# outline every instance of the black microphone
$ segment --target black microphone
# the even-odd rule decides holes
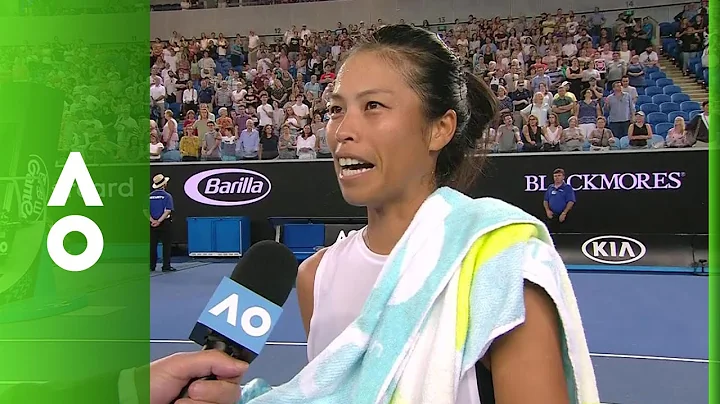
[[[282,312],[282,308],[294,286],[298,270],[298,261],[294,254],[285,246],[274,241],[262,241],[251,246],[236,266],[230,278],[224,277],[201,315],[190,335],[191,340],[203,346],[203,350],[213,349],[222,351],[235,358],[250,363],[259,355]],[[197,379],[193,379],[183,389],[178,398],[188,397],[188,387]],[[216,380],[215,376],[207,376],[203,380]]]

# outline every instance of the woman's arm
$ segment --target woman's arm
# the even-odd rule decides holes
[[[635,124],[631,124],[629,127],[628,132],[628,139],[633,140],[635,140],[634,133],[634,127],[636,126]]]
[[[300,264],[298,271],[296,286],[300,312],[307,336],[310,330],[310,322],[313,314],[314,306],[314,282],[317,269],[326,249],[322,249],[311,256]]]
[[[558,314],[551,299],[542,288],[526,281],[524,291],[526,314],[525,322],[509,333],[495,340],[489,351],[489,363],[492,374],[495,398],[498,404],[566,404],[570,403],[564,372],[559,329]]]

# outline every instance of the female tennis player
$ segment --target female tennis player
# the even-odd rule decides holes
[[[496,113],[496,100],[488,87],[473,75],[465,72],[461,63],[434,33],[404,24],[380,28],[370,41],[357,46],[339,70],[329,107],[330,117],[327,127],[327,140],[333,155],[337,177],[344,199],[351,205],[367,207],[368,226],[318,253],[301,264],[297,286],[300,308],[308,339],[308,356],[311,361],[319,355],[359,316],[387,260],[425,201],[442,186],[463,192],[473,184],[483,159],[482,147],[478,147],[481,135]],[[563,329],[557,306],[544,288],[524,278],[515,290],[524,302],[524,321],[495,338],[483,356],[457,379],[455,404],[553,404],[576,403],[572,371],[564,361]],[[552,244],[547,243],[548,254],[555,254]]]

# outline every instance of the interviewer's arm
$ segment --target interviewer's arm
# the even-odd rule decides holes
[[[569,404],[567,385],[564,372],[560,339],[558,314],[552,301],[542,288],[526,281],[524,294],[526,313],[525,322],[512,331],[496,340],[491,347],[489,364],[492,374],[496,404]]]

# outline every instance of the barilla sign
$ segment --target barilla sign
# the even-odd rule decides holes
[[[254,171],[236,168],[228,168],[226,169],[215,169],[201,172],[194,175],[187,180],[184,185],[185,194],[196,202],[206,205],[217,206],[236,206],[247,205],[258,202],[268,196],[271,191],[271,182],[266,176]]]

